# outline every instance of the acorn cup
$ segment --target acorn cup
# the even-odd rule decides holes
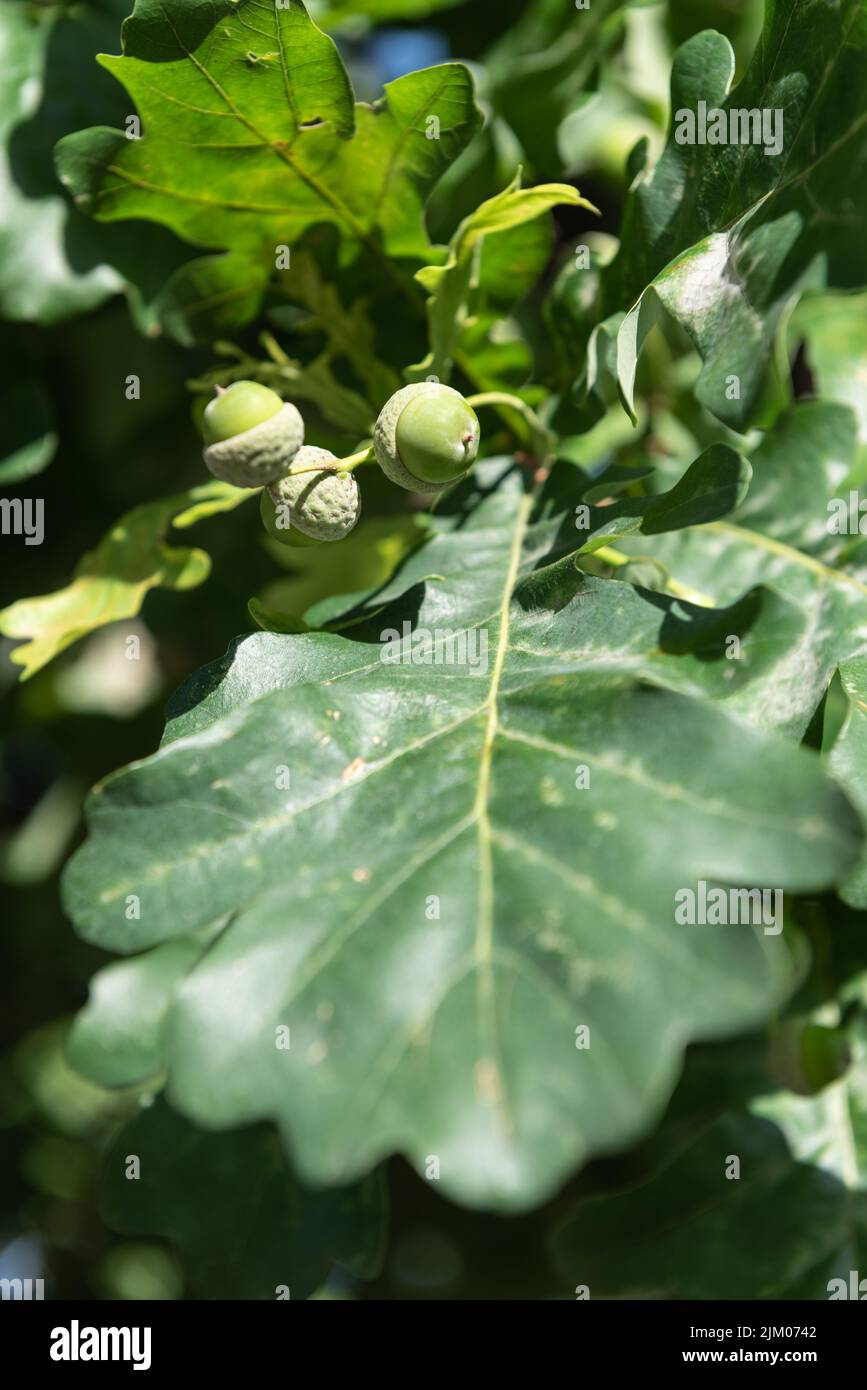
[[[263,494],[260,506],[263,522],[270,535],[286,544],[305,544],[294,532],[311,542],[340,540],[355,527],[361,512],[360,492],[357,481],[351,472],[335,472],[325,468],[322,472],[311,471],[283,477],[271,485]],[[305,446],[294,456],[292,468],[308,468],[316,463],[331,464],[338,460],[330,451],[313,446]]]

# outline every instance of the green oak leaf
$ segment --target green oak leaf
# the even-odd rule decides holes
[[[863,254],[856,213],[861,183],[857,171],[867,156],[863,134],[867,63],[867,17],[859,0],[793,0],[785,5],[773,0],[766,5],[763,33],[742,79],[732,88],[736,60],[729,40],[713,30],[697,34],[677,49],[672,70],[669,139],[660,160],[638,179],[624,213],[620,250],[606,274],[605,312],[628,307],[671,259],[716,232],[729,228],[761,205],[760,226],[776,225],[787,242],[800,242],[784,272],[787,280],[817,253],[817,237],[821,238],[831,284],[856,285]],[[767,156],[763,143],[727,144],[677,143],[677,111],[696,108],[703,99],[709,108],[782,111],[783,151]]]
[[[104,1158],[99,1208],[108,1225],[122,1234],[166,1239],[183,1254],[189,1296],[263,1299],[308,1298],[325,1282],[337,1260],[366,1275],[376,1273],[385,1232],[385,1194],[377,1174],[350,1188],[318,1193],[303,1189],[288,1169],[276,1132],[265,1124],[218,1136],[195,1128],[157,1097],[114,1137]],[[140,1166],[136,1181],[128,1177],[130,1155],[137,1157]]]
[[[409,516],[364,518],[332,554],[332,547],[288,548],[278,542],[269,542],[269,552],[289,567],[291,574],[270,582],[261,597],[251,603],[250,612],[257,624],[267,630],[304,630],[304,615],[314,610],[321,626],[323,604],[337,594],[342,596],[342,608],[347,606],[347,592],[375,592],[390,578],[405,555],[421,542],[424,532],[423,516]]]
[[[241,253],[230,253],[194,258],[170,274],[148,304],[138,310],[144,331],[159,330],[185,347],[191,347],[202,341],[212,342],[216,338],[233,333],[260,314],[273,272],[266,263],[253,260]]]
[[[279,8],[263,0],[139,0],[123,29],[123,55],[99,60],[125,85],[142,119],[143,138],[129,141],[121,132],[98,128],[68,136],[57,148],[58,172],[78,203],[102,220],[141,218],[162,223],[195,245],[232,251],[274,267],[276,247],[293,244],[315,223],[336,227],[351,254],[363,249],[393,274],[388,257],[426,257],[430,246],[421,220],[425,197],[441,173],[469,140],[479,121],[467,68],[451,63],[412,73],[387,85],[384,98],[374,105],[354,104],[349,80],[333,41],[313,24],[300,0]],[[428,138],[434,116],[438,123],[438,138]]]
[[[813,754],[756,731],[712,704],[668,688],[682,678],[705,692],[724,683],[722,654],[681,648],[663,636],[677,616],[667,599],[580,573],[568,548],[575,469],[566,463],[532,491],[511,461],[488,461],[435,518],[436,535],[405,562],[427,577],[399,595],[365,630],[249,636],[176,696],[162,751],[103,782],[89,802],[90,838],[66,869],[64,902],[84,939],[129,956],[190,940],[193,959],[176,985],[158,1031],[170,1102],[192,1121],[222,1129],[273,1118],[303,1182],[345,1184],[397,1149],[419,1166],[437,1156],[443,1192],[465,1203],[513,1211],[537,1203],[590,1155],[630,1143],[653,1124],[673,1087],[688,1039],[729,1035],[758,1024],[794,985],[796,968],[789,939],[746,928],[684,928],[674,923],[674,893],[697,879],[815,891],[849,873],[863,840],[860,822]],[[451,663],[386,662],[378,636],[407,622],[415,633],[465,632],[468,649]],[[228,918],[200,957],[192,942]],[[591,1027],[591,1049],[575,1049],[576,1027]],[[279,1025],[291,1028],[291,1049],[274,1048]]]
[[[591,83],[594,68],[620,37],[623,13],[629,6],[622,0],[598,0],[580,12],[572,0],[531,0],[516,24],[509,26],[483,57],[491,86],[490,99],[495,110],[510,126],[532,168],[542,177],[562,168],[557,145],[559,123]]]
[[[318,23],[325,28],[336,29],[351,23],[356,27],[360,19],[372,24],[380,24],[392,21],[402,22],[426,18],[440,11],[455,8],[463,4],[467,0],[314,0],[311,8]]]
[[[854,1251],[849,1190],[825,1171],[797,1161],[780,1130],[767,1118],[733,1113],[708,1124],[682,1151],[675,1150],[670,1165],[648,1182],[617,1194],[586,1199],[566,1222],[555,1238],[559,1261],[569,1288],[588,1285],[591,1298],[742,1299],[827,1299],[829,1278],[847,1275],[867,1253],[867,1241],[862,1230],[859,1252]],[[742,1162],[739,1181],[725,1177],[733,1155]],[[790,1108],[803,1110],[808,1103],[791,1100]],[[857,1222],[863,1227],[867,1216],[862,1210]]]
[[[46,96],[55,138],[82,119],[94,118],[88,103],[92,96],[79,80],[84,61],[90,58],[95,43],[105,42],[112,29],[91,10],[43,9],[21,4],[3,6],[0,12],[0,44],[4,58],[0,70],[0,184],[4,212],[0,228],[0,310],[6,319],[53,322],[96,305],[123,286],[119,274],[94,249],[88,222],[74,210],[53,177],[48,144],[47,178],[43,166],[45,127],[38,114]],[[53,80],[48,58],[61,44],[66,56],[58,78]],[[66,121],[56,128],[62,114]]]
[[[488,119],[469,146],[447,171],[433,193],[427,216],[438,240],[451,237],[457,221],[473,212],[482,197],[494,196],[522,165],[537,180],[561,179],[564,171],[557,142],[559,124],[587,89],[593,86],[598,65],[616,47],[622,32],[624,0],[594,0],[589,9],[577,10],[573,0],[527,0],[513,24],[503,28],[483,54],[478,74],[480,94]]]
[[[826,402],[803,402],[781,417],[750,457],[754,477],[747,498],[732,515],[701,526],[656,537],[624,538],[619,547],[626,553],[654,559],[686,589],[705,595],[709,603],[732,605],[758,585],[770,585],[802,610],[807,620],[802,641],[791,647],[778,668],[778,691],[767,711],[768,722],[796,736],[803,734],[839,663],[859,651],[867,635],[867,587],[859,570],[849,563],[845,554],[849,538],[831,535],[829,505],[852,467],[857,443],[855,418],[849,407]]]
[[[730,231],[714,234],[684,252],[657,275],[620,324],[616,342],[616,371],[623,402],[632,418],[636,418],[634,395],[638,360],[648,335],[666,313],[681,324],[703,361],[694,389],[696,399],[719,420],[734,430],[746,430],[761,406],[776,331],[802,292],[822,284],[819,262],[809,262],[801,275],[784,274],[801,230],[796,217],[776,224],[764,224],[752,213]]]
[[[860,444],[867,444],[867,293],[843,295],[807,295],[800,301],[789,322],[787,331],[790,344],[796,344],[800,338],[806,342],[808,362],[815,376],[817,388],[823,399],[848,404],[856,412]]]
[[[219,919],[201,932],[178,942],[168,942],[131,961],[117,961],[97,972],[91,980],[88,1003],[75,1018],[66,1041],[66,1057],[74,1068],[88,1078],[111,1087],[130,1087],[151,1081],[159,1075],[162,1064],[162,1032],[173,990],[226,924],[227,919]]]
[[[765,1078],[751,1098],[738,1103],[730,1066],[714,1081],[714,1089],[693,1097],[695,1107],[684,1120],[674,1115],[649,1146],[647,1174],[617,1190],[577,1200],[554,1236],[556,1258],[571,1291],[578,1285],[589,1285],[590,1298],[649,1298],[723,1300],[813,1299],[851,1297],[851,1270],[863,1272],[867,1258],[867,1037],[863,1013],[848,1031],[853,1060],[842,1079],[807,1097],[775,1089],[754,1047],[754,1079]],[[865,976],[847,986],[848,997],[865,1002]],[[733,1177],[733,1158],[740,1160],[739,1177]]]
[[[129,112],[120,88],[93,65],[98,49],[113,44],[127,8],[125,0],[101,0],[70,6],[24,2],[0,8],[0,43],[4,60],[0,77],[0,185],[5,212],[0,227],[0,310],[5,318],[51,324],[92,308],[114,293],[126,290],[134,318],[142,331],[155,331],[159,325],[152,300],[160,285],[189,258],[189,250],[166,230],[136,226],[98,226],[75,207],[56,178],[53,149],[61,136],[97,120],[123,121]]]
[[[867,659],[861,654],[841,663],[840,675],[847,702],[847,710],[843,726],[829,754],[829,764],[835,776],[847,790],[853,802],[863,814],[867,813],[867,706]],[[867,907],[867,859],[862,859],[857,868],[843,886],[841,893],[845,901],[858,908]]]
[[[747,460],[725,444],[712,446],[696,459],[672,489],[659,495],[622,499],[604,507],[588,508],[586,523],[590,534],[580,547],[580,553],[589,553],[636,532],[652,535],[705,524],[729,513],[742,501],[750,485],[752,470]],[[607,489],[604,476],[597,486],[590,489],[591,495]]]
[[[508,187],[499,194],[483,203],[468,217],[463,220],[452,238],[446,263],[426,266],[416,272],[416,279],[428,293],[428,314],[431,351],[427,358],[408,373],[412,379],[422,379],[432,374],[443,380],[449,379],[456,349],[467,318],[471,293],[478,286],[489,239],[506,234],[535,221],[560,204],[598,211],[567,184],[547,184],[525,189],[520,186],[520,172]]]
[[[632,305],[618,336],[618,376],[630,407],[636,360],[647,332],[663,310],[675,318],[689,335],[705,363],[696,389],[699,400],[724,423],[742,430],[758,410],[778,327],[805,289],[859,289],[867,278],[861,227],[867,214],[867,143],[864,112],[867,101],[867,15],[859,0],[795,0],[767,5],[763,37],[742,80],[731,89],[735,55],[727,39],[712,31],[696,35],[678,50],[672,71],[671,122],[668,145],[654,167],[639,174],[624,214],[620,251],[603,277],[602,312],[606,316]],[[678,143],[679,112],[696,110],[700,100],[712,109],[781,112],[782,148],[766,155],[765,143]]]
[[[52,460],[58,444],[58,437],[53,425],[53,412],[48,396],[32,369],[23,368],[10,358],[9,366],[0,386],[0,413],[4,421],[4,437],[0,459],[0,486],[10,486],[41,473]]]
[[[24,668],[22,679],[28,679],[68,646],[103,625],[137,615],[148,592],[155,587],[183,591],[203,583],[210,571],[210,559],[201,549],[169,547],[162,537],[170,525],[182,527],[214,513],[231,509],[250,496],[250,492],[219,483],[209,483],[172,497],[139,506],[120,518],[95,549],[81,557],[70,585],[54,593],[18,600],[0,612],[0,631],[9,638],[28,639],[10,653],[11,660]]]

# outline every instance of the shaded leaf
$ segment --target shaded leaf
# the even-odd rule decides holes
[[[4,428],[3,455],[0,459],[0,486],[9,486],[41,473],[51,461],[57,448],[58,438],[53,426],[51,406],[45,391],[35,377],[17,373],[12,364],[0,387],[0,412],[5,423]]]
[[[606,312],[627,307],[673,258],[711,234],[733,226],[761,204],[760,216],[732,238],[731,257],[748,264],[746,233],[774,226],[787,244],[798,247],[785,266],[785,280],[790,283],[822,248],[831,284],[855,284],[863,251],[852,193],[860,197],[857,171],[865,157],[864,96],[867,79],[867,18],[858,0],[793,0],[789,5],[767,5],[763,33],[741,81],[731,88],[736,63],[729,39],[711,30],[697,34],[677,49],[672,70],[669,139],[661,158],[639,180],[625,209],[620,251],[606,275]],[[696,111],[700,100],[710,109],[782,112],[782,152],[766,156],[764,143],[678,143],[678,111]],[[773,275],[756,265],[757,284],[768,285]],[[766,250],[773,247],[770,232],[761,241]]]
[[[0,9],[0,40],[4,57],[0,79],[0,183],[3,189],[4,214],[0,234],[0,308],[7,319],[54,323],[94,307],[113,293],[126,289],[138,323],[147,331],[155,322],[151,301],[158,288],[189,256],[188,250],[166,231],[152,227],[99,227],[74,207],[54,172],[54,146],[65,134],[98,120],[125,121],[129,109],[119,88],[95,67],[95,55],[101,47],[114,47],[127,6],[124,0],[102,0],[84,6],[9,4]]]
[[[808,361],[816,379],[817,388],[823,398],[848,404],[855,411],[858,421],[859,439],[863,445],[867,440],[867,294],[841,295],[806,296],[799,304],[790,321],[788,331],[789,341],[795,344],[801,335],[806,339]]]
[[[867,589],[859,572],[847,566],[844,538],[834,537],[829,530],[829,502],[852,465],[855,446],[855,419],[848,407],[808,401],[782,417],[752,455],[753,483],[744,504],[733,515],[689,530],[641,540],[640,547],[628,537],[620,544],[625,553],[653,557],[681,584],[724,606],[733,603],[757,585],[771,585],[803,610],[807,620],[802,639],[789,649],[779,664],[777,699],[767,708],[766,717],[795,736],[803,734],[839,662],[859,650],[867,634]]]
[[[851,1271],[862,1271],[867,1257],[867,1110],[865,1029],[862,1018],[853,1033],[853,1060],[845,1077],[811,1097],[766,1088],[741,1108],[732,1108],[731,1068],[725,1071],[700,1101],[699,1113],[716,1103],[720,1113],[703,1121],[688,1113],[680,1139],[674,1126],[652,1146],[659,1163],[646,1179],[619,1191],[579,1201],[554,1238],[558,1261],[570,1286],[589,1283],[591,1297],[662,1298],[715,1300],[824,1299],[841,1294],[830,1281],[841,1280],[851,1298]]]
[[[704,524],[730,512],[742,501],[749,487],[753,471],[745,458],[727,446],[713,445],[696,459],[673,488],[665,493],[648,497],[626,498],[607,506],[593,508],[587,519],[590,534],[580,547],[580,553],[591,553],[613,540],[618,540],[637,532],[652,535]],[[607,491],[605,479],[597,487],[589,489],[591,496],[598,491]]]
[[[383,1189],[376,1175],[349,1189],[319,1194],[303,1190],[287,1169],[276,1134],[265,1125],[220,1136],[197,1130],[159,1098],[117,1134],[104,1159],[101,1207],[106,1223],[125,1234],[167,1238],[185,1255],[192,1296],[271,1299],[309,1297],[328,1277],[335,1261],[342,1261],[368,1274],[375,1271],[384,1234],[385,1210]],[[130,1154],[140,1159],[140,1176],[132,1181],[127,1175]]]
[[[867,659],[860,654],[840,664],[840,675],[848,705],[845,721],[830,753],[829,764],[834,774],[863,815],[867,816]],[[867,860],[863,859],[843,887],[841,893],[845,901],[856,907],[867,907]]]
[[[271,553],[290,566],[292,574],[269,583],[259,601],[251,603],[250,611],[259,626],[273,631],[299,631],[305,628],[304,615],[314,618],[318,626],[327,622],[325,604],[335,596],[340,595],[334,612],[344,612],[353,605],[355,594],[374,592],[389,580],[401,561],[424,537],[422,518],[410,516],[363,520],[337,549],[317,547],[289,551],[277,541],[270,546]]]
[[[120,276],[98,256],[82,272],[80,248],[71,254],[68,235],[70,224],[87,230],[87,221],[73,210],[53,176],[50,148],[59,135],[79,124],[90,95],[80,82],[82,59],[89,58],[96,43],[106,41],[111,31],[102,18],[81,9],[71,15],[57,8],[39,12],[26,5],[5,5],[0,12],[0,42],[3,54],[0,77],[0,183],[4,212],[0,233],[0,309],[6,319],[51,322],[92,307],[122,287]],[[48,76],[49,53],[60,39],[69,57],[59,80],[51,83],[54,120],[67,105],[66,118],[45,144],[37,119]],[[23,184],[22,156],[29,183]]]

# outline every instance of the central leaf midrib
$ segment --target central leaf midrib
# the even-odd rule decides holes
[[[479,1065],[490,1065],[493,1069],[494,1095],[487,1098],[497,1107],[505,1133],[509,1136],[513,1130],[512,1117],[506,1100],[497,1026],[493,971],[494,893],[492,835],[488,807],[493,750],[498,726],[498,696],[509,638],[512,594],[520,565],[523,544],[535,492],[531,490],[523,497],[516,516],[514,533],[504,580],[497,643],[491,680],[486,701],[487,717],[484,730],[474,811],[477,827],[479,863],[479,886],[474,954],[476,965],[476,996],[480,1037],[487,1047],[487,1055],[478,1058]]]

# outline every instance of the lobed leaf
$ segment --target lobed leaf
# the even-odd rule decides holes
[[[346,1183],[396,1149],[421,1166],[436,1156],[444,1192],[468,1204],[518,1210],[539,1201],[590,1155],[625,1145],[647,1129],[663,1108],[688,1039],[731,1034],[757,1023],[792,988],[796,972],[787,939],[745,927],[685,928],[674,922],[674,893],[697,879],[807,891],[828,886],[850,870],[861,844],[861,824],[811,754],[765,736],[673,686],[724,687],[724,657],[663,637],[677,611],[663,598],[583,575],[570,557],[572,467],[557,470],[541,493],[528,492],[517,469],[488,463],[437,523],[438,534],[405,563],[429,578],[400,592],[366,632],[367,642],[324,632],[249,636],[180,694],[160,753],[102,783],[89,802],[90,839],[66,870],[65,903],[85,939],[128,955],[187,940],[227,915],[223,929],[173,989],[160,1033],[171,1102],[193,1121],[221,1129],[269,1117],[279,1124],[303,1182]],[[474,632],[490,641],[486,670],[467,651],[452,663],[384,662],[374,634],[407,621],[413,632]],[[578,1026],[590,1026],[591,1048],[575,1049]],[[280,1025],[292,1032],[289,1051],[274,1047]],[[590,787],[575,786],[580,767],[589,769]]]
[[[78,203],[102,220],[144,218],[164,224],[195,245],[232,251],[274,267],[276,247],[293,244],[315,223],[334,225],[355,255],[363,249],[387,270],[387,257],[424,257],[430,247],[421,221],[425,197],[441,173],[470,138],[479,121],[468,71],[454,62],[412,73],[387,85],[385,97],[377,105],[354,104],[349,80],[333,41],[314,25],[300,0],[279,8],[263,0],[140,0],[123,30],[124,55],[100,59],[133,97],[144,126],[143,139],[130,141],[120,132],[97,128],[67,137],[58,145],[58,171]],[[438,120],[438,138],[429,138],[429,116]]]

